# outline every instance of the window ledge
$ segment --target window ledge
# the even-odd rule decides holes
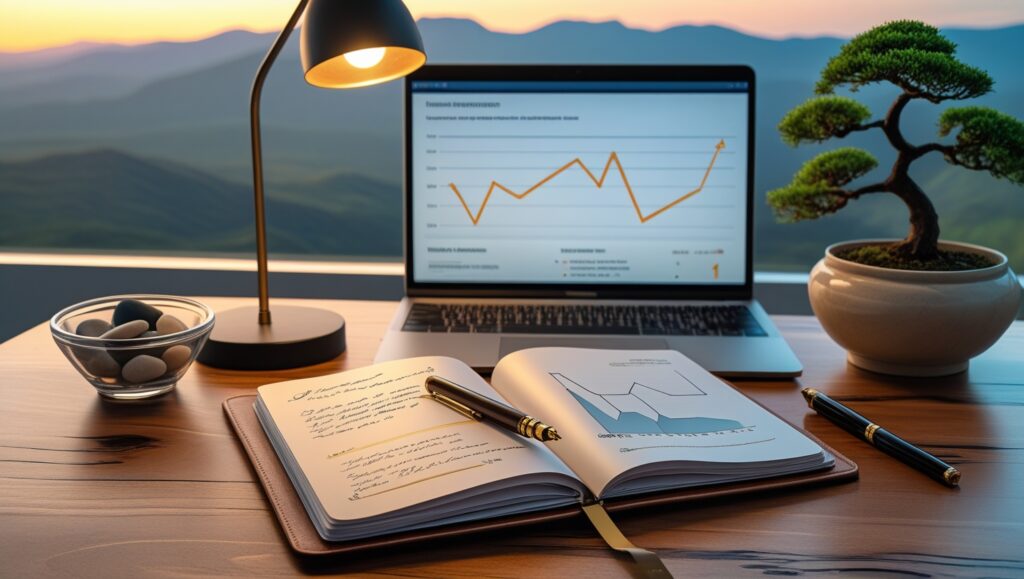
[[[0,317],[0,342],[35,325],[62,307],[92,297],[130,293],[150,293],[221,296],[255,296],[255,260],[250,258],[57,253],[47,252],[0,252],[0,303],[17,304]],[[269,262],[271,294],[276,297],[336,299],[398,300],[404,293],[404,265],[398,262],[345,261],[273,259]],[[754,294],[770,314],[811,315],[806,288],[807,273],[755,272]]]
[[[235,272],[256,272],[255,259],[243,258],[134,255],[25,252],[0,252],[0,265],[75,267],[180,270]],[[400,262],[304,260],[269,259],[269,270],[274,273],[292,273],[338,275],[404,276],[404,264]],[[758,271],[754,273],[754,284],[807,284],[809,273]],[[1024,286],[1024,273],[1018,277]]]
[[[0,265],[118,268],[209,271],[226,271],[256,272],[256,259],[205,257],[185,257],[99,254],[0,252]],[[349,275],[400,276],[404,274],[404,265],[398,262],[315,261],[270,259],[268,264],[270,272],[281,273],[335,274]]]

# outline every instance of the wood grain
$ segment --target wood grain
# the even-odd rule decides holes
[[[334,361],[304,369],[247,374],[194,366],[171,395],[139,405],[103,401],[61,356],[43,324],[0,346],[0,575],[7,577],[49,576],[144,577],[246,576],[353,573],[366,576],[469,577],[565,576],[628,577],[627,563],[612,554],[583,522],[573,521],[522,532],[484,534],[449,545],[439,543],[324,561],[308,561],[290,554],[250,468],[222,413],[221,401],[266,383],[333,372],[369,364],[396,304],[385,302],[279,300],[331,308],[347,317],[349,352]],[[677,577],[744,577],[769,575],[884,574],[917,577],[1024,577],[1024,325],[1019,322],[965,374],[937,379],[902,379],[875,375],[846,365],[843,353],[810,317],[776,317],[776,321],[807,369],[799,381],[742,381],[736,386],[794,423],[804,427],[860,464],[862,478],[856,483],[747,499],[616,514],[617,522],[635,544],[656,550]],[[900,435],[960,467],[965,475],[960,490],[947,489],[857,440],[810,412],[798,392],[804,385],[819,388]],[[243,304],[242,299],[203,298],[217,310]]]

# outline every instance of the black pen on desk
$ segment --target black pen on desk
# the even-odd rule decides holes
[[[544,442],[557,440],[561,438],[554,428],[516,409],[471,391],[448,380],[437,376],[429,376],[426,380],[425,386],[431,398],[440,403],[475,420],[486,420],[526,438],[531,438]]]
[[[804,388],[802,393],[810,408],[842,428],[899,460],[923,472],[932,478],[951,487],[957,487],[962,476],[960,471],[934,456],[905,441],[857,413],[813,388]]]

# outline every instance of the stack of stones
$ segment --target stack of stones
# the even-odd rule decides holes
[[[188,362],[192,353],[191,348],[185,345],[176,345],[166,348],[121,349],[77,348],[75,354],[86,370],[95,376],[123,381],[127,385],[138,385],[174,373]],[[181,320],[141,301],[128,299],[120,301],[115,308],[110,322],[103,319],[90,319],[80,322],[74,332],[79,335],[107,340],[122,340],[169,335],[189,329]]]

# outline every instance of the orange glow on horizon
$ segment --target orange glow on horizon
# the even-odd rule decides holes
[[[734,0],[714,2],[690,0],[486,0],[405,0],[415,17],[457,17],[473,19],[491,30],[506,32],[526,32],[559,20],[605,21],[616,20],[630,27],[658,30],[681,24],[719,25],[758,35],[772,37],[833,35],[848,36],[887,20],[902,18],[922,19],[940,26],[992,27],[1024,22],[1024,4],[994,0],[971,0],[937,3],[932,0],[845,0],[825,3],[818,0]],[[295,5],[295,0],[174,0],[93,0],[87,3],[80,0],[0,0],[0,52],[21,52],[82,42],[137,44],[164,40],[185,41],[194,40],[232,29],[275,31],[286,21]]]

